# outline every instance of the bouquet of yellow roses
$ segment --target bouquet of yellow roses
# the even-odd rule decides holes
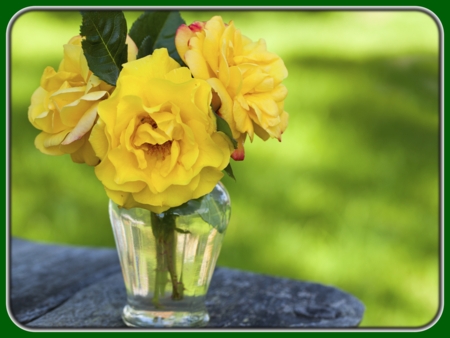
[[[288,92],[282,82],[288,73],[280,57],[268,51],[263,39],[255,42],[241,34],[233,22],[225,23],[218,15],[205,22],[195,22],[187,26],[177,11],[147,11],[136,20],[129,31],[123,13],[119,11],[83,11],[80,35],[73,37],[64,47],[64,58],[56,72],[51,66],[44,70],[39,87],[32,96],[28,114],[30,122],[42,132],[35,138],[35,145],[43,153],[53,155],[69,154],[74,162],[95,166],[95,174],[104,186],[107,195],[118,210],[138,209],[147,211],[151,234],[155,240],[155,273],[151,278],[155,288],[148,296],[156,309],[164,308],[165,285],[169,282],[172,286],[171,300],[182,300],[189,291],[188,283],[183,281],[176,257],[180,241],[176,236],[194,233],[194,227],[182,227],[180,219],[187,212],[180,212],[180,207],[187,206],[189,212],[196,212],[204,221],[217,229],[227,221],[208,211],[199,212],[199,207],[220,209],[220,203],[201,202],[211,195],[224,173],[234,177],[229,159],[244,160],[244,147],[247,137],[252,141],[255,134],[264,140],[275,138],[280,140],[288,122],[288,115],[284,110],[284,101]],[[128,325],[145,325],[145,321],[133,321],[128,318]],[[124,271],[128,294],[133,287],[129,285]],[[133,315],[143,316],[141,309]],[[126,258],[121,257],[122,269]],[[119,231],[115,229],[116,243]]]

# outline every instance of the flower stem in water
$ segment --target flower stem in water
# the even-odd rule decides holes
[[[159,299],[160,296],[164,296],[165,287],[167,282],[167,272],[169,272],[170,278],[172,285],[172,300],[179,300],[183,299],[184,286],[181,278],[178,280],[176,265],[176,247],[177,247],[175,231],[176,227],[176,216],[170,213],[156,214],[151,211],[151,221],[152,231],[156,241],[156,254],[157,264],[155,278],[155,289],[152,301],[156,308],[160,308],[161,306]]]

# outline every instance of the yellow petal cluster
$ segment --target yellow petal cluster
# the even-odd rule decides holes
[[[240,147],[233,157],[237,159],[243,159],[243,143],[247,134],[253,141],[254,133],[266,141],[269,137],[281,140],[281,136],[287,126],[288,120],[288,115],[284,110],[284,101],[287,95],[287,88],[281,83],[288,75],[286,67],[280,57],[268,51],[264,39],[253,42],[236,29],[233,22],[225,24],[220,16],[216,16],[205,22],[195,22],[188,26],[183,24],[178,30],[175,39],[177,50],[196,78],[207,80],[219,98],[218,112],[229,124],[233,133],[233,137],[239,141]]]
[[[205,80],[193,79],[188,68],[182,67],[168,55],[167,49],[156,49],[152,55],[125,64],[119,76],[116,89],[108,99],[100,103],[98,107],[99,118],[93,129],[89,140],[101,161],[95,168],[95,173],[104,186],[108,196],[117,204],[126,208],[143,207],[158,213],[209,193],[223,176],[222,171],[228,164],[233,147],[226,135],[216,130],[216,120],[210,107],[212,95],[211,88]]]
[[[64,47],[64,57],[57,72],[51,67],[47,67],[42,75],[39,88],[33,93],[28,113],[29,120],[34,127],[42,131],[35,139],[35,144],[38,149],[45,154],[54,155],[70,154],[73,161],[79,163],[86,163],[90,165],[96,165],[99,161],[88,141],[91,129],[97,119],[97,107],[99,102],[109,97],[114,88],[101,80],[90,71],[81,46],[82,37],[76,35]],[[137,49],[132,41],[128,38],[129,54],[134,60]]]

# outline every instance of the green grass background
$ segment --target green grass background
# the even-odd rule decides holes
[[[282,57],[288,69],[286,110],[290,113],[289,125],[282,142],[257,140],[247,144],[245,161],[232,163],[237,181],[223,179],[232,197],[233,213],[218,265],[336,286],[357,296],[367,306],[362,326],[381,327],[417,327],[428,324],[438,312],[439,290],[439,31],[431,16],[421,12],[300,12],[181,12],[186,22],[209,19],[212,15],[221,14],[225,21],[233,20],[242,33],[253,39],[265,38],[269,49]],[[28,122],[27,111],[32,93],[38,86],[43,69],[49,65],[57,67],[62,57],[62,45],[79,32],[81,18],[77,12],[26,12],[12,25],[11,46],[11,100],[10,123],[11,187],[11,235],[38,241],[91,246],[115,246],[107,214],[107,198],[91,167],[71,163],[69,156],[56,157],[46,156],[35,149],[33,141],[38,132]],[[126,13],[130,25],[140,13]]]

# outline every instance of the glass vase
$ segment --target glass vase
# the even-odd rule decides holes
[[[122,312],[122,318],[129,327],[190,327],[205,326],[210,319],[205,304],[205,298],[219,253],[231,212],[229,195],[224,186],[219,182],[211,193],[199,199],[191,201],[160,214],[156,214],[146,209],[136,208],[128,209],[120,208],[111,200],[109,204],[109,213],[121,265],[127,296],[127,303]]]

